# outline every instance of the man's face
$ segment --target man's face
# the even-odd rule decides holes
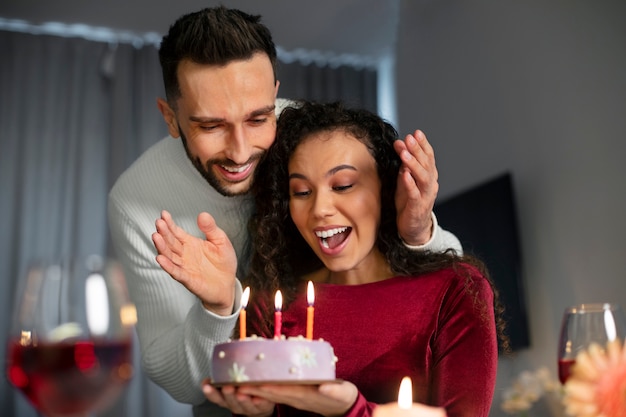
[[[274,140],[276,128],[275,101],[278,87],[269,58],[264,54],[258,53],[248,60],[232,62],[223,67],[201,65],[186,60],[179,64],[178,73],[181,95],[177,102],[176,111],[170,113],[170,119],[164,113],[171,135],[175,137],[180,136],[188,156],[201,175],[221,194],[229,196],[243,194],[249,191],[255,170],[259,161]]]

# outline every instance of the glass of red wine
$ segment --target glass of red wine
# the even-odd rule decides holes
[[[6,374],[11,384],[22,392],[33,406],[43,415],[49,417],[85,416],[111,406],[133,375],[131,340],[136,316],[134,306],[130,303],[122,270],[117,262],[94,255],[85,258],[33,264],[19,283],[7,349]]]
[[[612,303],[591,303],[571,306],[565,309],[562,320],[558,352],[558,371],[560,383],[565,384],[571,373],[571,368],[575,363],[577,354],[582,350],[587,348],[594,342],[604,349],[608,342],[615,340],[623,341],[626,334],[626,320],[623,311],[619,305]]]

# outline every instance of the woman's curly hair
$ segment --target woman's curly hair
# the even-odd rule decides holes
[[[254,291],[256,307],[264,318],[264,322],[258,329],[260,333],[271,334],[273,309],[264,307],[274,305],[270,298],[280,288],[285,308],[294,297],[296,293],[303,290],[302,276],[324,266],[297,229],[291,218],[289,208],[289,183],[288,162],[298,146],[313,135],[322,132],[344,131],[362,142],[375,160],[381,185],[381,219],[376,241],[377,248],[385,257],[395,274],[415,276],[450,268],[467,277],[466,287],[471,291],[471,273],[467,265],[473,266],[486,277],[493,289],[497,329],[504,349],[508,351],[508,340],[504,335],[503,307],[485,266],[479,259],[471,256],[457,256],[455,251],[449,250],[444,253],[411,250],[404,245],[399,236],[397,228],[395,197],[401,161],[393,146],[393,142],[399,138],[394,127],[368,110],[347,108],[340,102],[328,103],[302,102],[283,110],[278,121],[275,141],[258,167],[252,190],[255,199],[256,211],[249,224],[250,233],[253,239],[253,251],[249,273],[245,282]],[[491,306],[481,306],[485,313]]]

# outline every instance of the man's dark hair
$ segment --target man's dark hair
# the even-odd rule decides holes
[[[261,16],[248,14],[238,10],[220,7],[208,8],[181,16],[169,29],[168,33],[163,37],[159,51],[159,58],[162,70],[166,96],[171,106],[181,96],[177,75],[177,69],[180,62],[184,60],[189,60],[197,64],[223,66],[233,61],[250,59],[255,53],[263,53],[268,56],[276,74],[276,48],[269,30],[264,24],[260,23]]]

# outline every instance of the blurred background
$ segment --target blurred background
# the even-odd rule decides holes
[[[422,128],[435,150],[439,175],[442,226],[456,233],[468,250],[497,261],[503,259],[493,248],[508,245],[506,265],[490,264],[509,297],[512,332],[520,332],[519,344],[513,355],[501,358],[491,416],[507,416],[500,408],[502,394],[522,371],[547,367],[556,380],[556,354],[561,314],[568,305],[584,302],[616,302],[626,307],[626,186],[626,3],[620,0],[530,0],[525,2],[428,0],[254,1],[177,1],[6,0],[0,3],[0,312],[0,335],[8,331],[12,295],[28,260],[38,255],[77,252],[110,254],[106,217],[106,194],[118,175],[144,150],[167,133],[155,103],[163,88],[156,53],[160,38],[179,15],[219,3],[263,16],[279,47],[281,98],[341,99],[373,109],[395,124],[402,136]],[[124,396],[108,415],[190,416],[189,408],[174,402],[139,372]],[[7,416],[36,416],[4,377],[0,382],[0,407]],[[547,395],[533,406],[532,416],[564,416],[557,397]],[[505,177],[508,187],[493,194],[470,192]]]

